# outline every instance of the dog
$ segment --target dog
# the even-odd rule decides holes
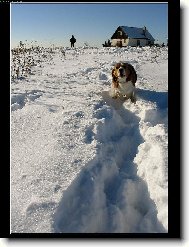
[[[112,98],[117,99],[118,97],[125,100],[130,99],[132,103],[136,103],[135,86],[135,84],[137,80],[137,76],[136,72],[134,68],[131,64],[127,63],[116,63],[113,69],[112,70],[112,85],[111,85],[114,92]]]

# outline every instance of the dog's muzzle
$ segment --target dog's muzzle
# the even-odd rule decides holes
[[[121,67],[120,69],[119,67],[119,75],[121,78],[125,76],[125,69]]]

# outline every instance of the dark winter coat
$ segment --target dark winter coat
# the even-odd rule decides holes
[[[71,37],[70,41],[73,45],[76,41],[76,40],[73,35],[72,38]]]

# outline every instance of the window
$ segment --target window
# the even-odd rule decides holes
[[[122,35],[122,31],[118,31],[118,33],[121,37]]]

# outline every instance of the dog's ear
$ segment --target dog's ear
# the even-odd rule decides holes
[[[112,80],[114,84],[115,87],[119,87],[118,86],[117,84],[119,83],[117,82],[118,80],[117,74],[116,71],[115,67],[112,71]]]
[[[115,75],[115,69],[116,68],[112,69],[112,77],[116,76]]]
[[[137,76],[136,72],[134,68],[131,64],[127,64],[128,76],[126,80],[127,81],[132,81],[135,85],[136,79],[137,81]]]

